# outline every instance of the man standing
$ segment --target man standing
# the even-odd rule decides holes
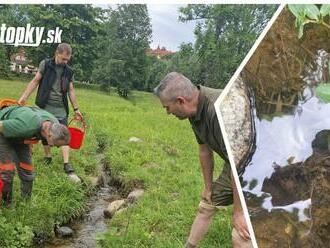
[[[67,64],[71,58],[72,50],[70,45],[66,43],[62,43],[57,46],[54,58],[42,60],[35,76],[28,85],[18,102],[21,105],[25,104],[28,98],[34,90],[38,87],[36,99],[36,105],[45,110],[53,114],[61,124],[68,126],[68,117],[69,113],[68,98],[69,97],[72,106],[75,114],[75,118],[80,119],[84,118],[79,110],[75,95],[73,83],[74,78],[72,69]],[[69,162],[69,146],[63,146],[62,150],[64,166],[64,171],[68,174],[73,174],[74,170],[72,166]],[[45,154],[44,161],[45,164],[50,164],[52,160],[50,147],[44,139],[43,142]]]
[[[185,247],[196,247],[198,243],[205,235],[216,211],[227,205],[234,204],[233,223],[234,228],[232,233],[233,247],[241,248],[252,247],[252,245],[235,184],[232,176],[230,167],[216,112],[214,107],[214,103],[222,91],[205,87],[193,85],[190,80],[179,73],[173,72],[166,75],[166,76],[154,90],[155,95],[158,96],[161,103],[166,110],[168,114],[172,114],[181,120],[188,118],[190,122],[198,143],[199,143],[199,157],[205,186],[202,193],[202,197],[197,214],[191,228],[190,234]],[[213,183],[213,172],[214,164],[213,151],[219,154],[225,162],[222,172],[217,180]]]
[[[29,198],[31,197],[34,175],[30,149],[27,139],[33,138],[37,140],[44,138],[50,146],[65,146],[69,144],[70,138],[70,134],[66,126],[59,124],[58,120],[51,114],[46,111],[35,107],[11,106],[0,109],[0,178],[4,183],[2,194],[2,199],[5,205],[10,204],[12,199],[13,178],[15,169],[16,166],[21,183],[21,194],[23,198]]]

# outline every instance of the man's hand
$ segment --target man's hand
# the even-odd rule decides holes
[[[250,240],[249,230],[248,229],[247,224],[244,217],[243,211],[239,197],[235,181],[232,174],[231,175],[231,183],[233,191],[233,224],[239,235],[245,240]]]
[[[19,105],[25,105],[26,103],[27,98],[26,100],[26,98],[22,96],[17,102]]]
[[[249,240],[251,239],[249,233],[246,221],[245,220],[244,216],[242,211],[234,211],[233,218],[233,224],[239,235],[245,240]]]
[[[74,118],[80,121],[83,121],[83,116],[79,110],[75,110],[77,111],[74,111],[75,115]]]
[[[202,200],[203,200],[210,204],[212,203],[211,194],[212,196],[212,191],[206,188],[205,187],[202,193]]]

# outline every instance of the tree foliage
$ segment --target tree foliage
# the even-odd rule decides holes
[[[152,31],[149,17],[147,7],[146,5],[136,5],[126,4],[124,5],[118,5],[117,8],[109,12],[109,19],[106,24],[107,34],[107,39],[102,42],[100,51],[106,51],[98,57],[100,58],[95,63],[95,69],[93,73],[95,79],[101,80],[102,84],[105,84],[104,88],[108,88],[111,86],[117,87],[118,94],[126,98],[131,88],[141,90],[143,90],[148,75],[147,68],[148,63],[146,54],[146,50],[149,46]]]
[[[18,50],[13,47],[14,46],[9,46],[1,45],[0,48],[0,77],[3,78],[8,78],[9,76],[9,72],[10,58],[11,54]],[[0,5],[0,19],[1,23],[10,23],[13,25],[20,26],[18,25],[20,20],[20,19],[17,18],[18,14],[18,7],[14,5]]]
[[[191,5],[180,8],[180,20],[184,22],[196,20],[198,23],[195,30],[196,41],[191,56],[196,56],[196,71],[191,79],[196,83],[207,85],[213,87],[224,87],[251,47],[259,34],[260,34],[276,9],[275,5],[196,5]]]

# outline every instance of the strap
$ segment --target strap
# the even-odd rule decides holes
[[[15,170],[15,166],[14,163],[8,163],[6,164],[0,164],[0,171],[11,171]]]
[[[86,123],[85,123],[84,119],[80,120],[76,119],[77,118],[73,118],[69,121],[68,125],[69,127],[71,123],[75,121],[75,122],[79,122],[83,128],[83,131],[84,133],[87,127]]]
[[[218,210],[227,209],[227,207],[225,206],[219,206],[213,205],[203,200],[201,200],[199,204],[199,208],[204,208],[208,210]]]
[[[21,162],[19,164],[20,167],[28,171],[32,171],[33,170],[33,166],[32,165]]]
[[[24,144],[29,145],[37,144],[39,141],[40,140],[36,137],[34,137],[30,139],[25,139],[23,142]]]

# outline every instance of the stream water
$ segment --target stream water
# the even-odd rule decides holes
[[[109,182],[110,178],[108,174],[107,169],[102,166],[102,161],[104,158],[103,154],[99,154],[98,159],[97,159],[102,167],[99,171],[101,171],[101,182],[100,186],[97,191],[88,201],[87,205],[88,211],[79,219],[74,220],[73,222],[67,225],[71,228],[74,232],[73,236],[69,238],[56,237],[43,247],[46,248],[93,248],[97,247],[97,235],[104,233],[107,229],[107,225],[106,220],[103,212],[109,204],[110,200],[113,196],[118,194],[118,188],[111,186]]]

